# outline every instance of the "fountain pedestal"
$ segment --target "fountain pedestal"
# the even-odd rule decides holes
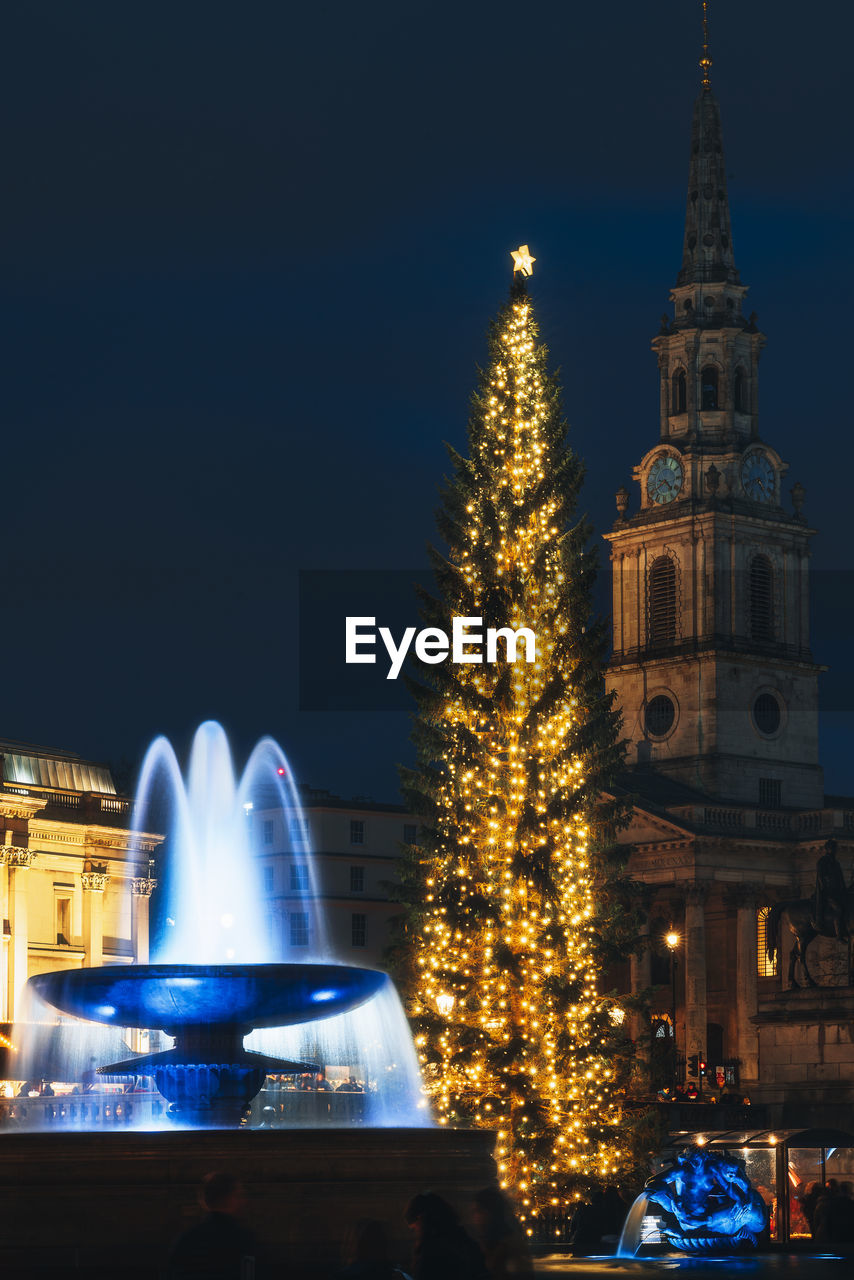
[[[350,1227],[360,1218],[380,1218],[390,1237],[392,1258],[407,1267],[413,1242],[401,1215],[411,1196],[430,1187],[466,1213],[475,1191],[495,1181],[492,1132],[437,1129],[355,1129],[174,1131],[113,1133],[4,1133],[0,1189],[7,1229],[0,1240],[0,1274],[11,1277],[33,1274],[84,1275],[90,1280],[148,1280],[162,1274],[173,1241],[201,1217],[197,1196],[203,1176],[220,1169],[240,1177],[247,1191],[247,1221],[263,1250],[269,1273],[293,1280],[310,1280],[335,1274],[341,1267],[341,1246]]]

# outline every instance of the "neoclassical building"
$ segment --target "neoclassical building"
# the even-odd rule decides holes
[[[663,935],[672,928],[679,938],[676,948],[676,1044],[679,1055],[708,1060],[707,1088],[720,1082],[769,1105],[779,1124],[809,1102],[811,1119],[844,1122],[854,1098],[854,1010],[843,943],[819,940],[808,954],[821,991],[785,991],[790,934],[784,929],[782,958],[767,960],[765,930],[772,903],[813,895],[816,863],[829,837],[835,837],[846,883],[850,881],[854,848],[854,800],[825,796],[818,747],[818,677],[809,631],[810,526],[804,512],[804,489],[786,478],[788,468],[759,424],[759,359],[765,339],[745,305],[746,288],[735,265],[720,116],[706,69],[694,110],[681,269],[669,296],[674,307],[652,343],[660,369],[659,434],[633,471],[635,498],[622,486],[617,493],[618,517],[609,534],[613,587],[613,652],[606,676],[619,701],[629,751],[625,790],[634,799],[629,874],[648,888],[651,945],[631,962],[631,988],[636,992],[658,985],[654,1034],[672,1044],[671,973]]]
[[[149,900],[154,884],[150,859],[162,837],[131,830],[131,801],[118,795],[109,769],[66,752],[0,739],[0,826],[0,919],[2,923],[2,952],[0,956],[0,1024],[10,1027],[20,1013],[21,992],[28,977],[44,972],[100,965],[142,962],[148,960]]]

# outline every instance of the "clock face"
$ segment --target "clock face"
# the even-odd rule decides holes
[[[776,486],[776,477],[774,469],[769,459],[764,453],[754,451],[747,455],[742,462],[740,475],[743,489],[749,499],[767,504],[775,502]]]
[[[682,488],[683,480],[683,471],[681,463],[673,455],[660,455],[654,462],[650,470],[647,481],[647,492],[651,501],[657,504],[663,504],[674,500]]]

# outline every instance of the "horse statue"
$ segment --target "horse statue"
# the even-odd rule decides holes
[[[778,947],[781,922],[785,920],[796,941],[790,955],[788,974],[788,987],[798,988],[802,985],[795,980],[796,963],[800,963],[808,987],[817,986],[808,969],[806,953],[811,942],[817,937],[837,938],[837,934],[831,922],[823,919],[821,928],[817,928],[815,901],[813,897],[776,903],[770,910],[766,928],[766,951],[769,962],[774,963]],[[844,928],[848,936],[848,986],[854,985],[854,949],[851,941],[854,937],[854,887],[847,887],[844,903]]]

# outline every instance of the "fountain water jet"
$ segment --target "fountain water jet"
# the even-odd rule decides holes
[[[107,1075],[152,1075],[160,1092],[171,1102],[170,1114],[185,1123],[217,1127],[236,1123],[267,1075],[317,1071],[317,1063],[306,1060],[306,1037],[324,1048],[324,1064],[333,1050],[349,1065],[367,1053],[380,1097],[364,1118],[376,1124],[429,1124],[412,1042],[396,993],[384,973],[331,962],[305,820],[288,762],[272,738],[261,739],[253,751],[240,782],[236,782],[228,743],[221,725],[207,721],[196,732],[185,785],[172,745],[160,737],[150,747],[143,765],[134,820],[135,829],[150,828],[157,795],[165,791],[171,815],[165,895],[167,920],[154,965],[116,966],[39,975],[29,986],[44,1000],[68,1014],[120,1027],[155,1028],[176,1038],[172,1048],[100,1066]],[[264,928],[258,859],[253,852],[248,820],[257,802],[285,813],[292,851],[305,860],[308,876],[302,902],[310,916],[308,964],[274,963],[270,931]],[[336,1025],[318,1033],[312,1024],[329,1019]],[[254,1031],[253,1047],[244,1046],[244,1038]]]

